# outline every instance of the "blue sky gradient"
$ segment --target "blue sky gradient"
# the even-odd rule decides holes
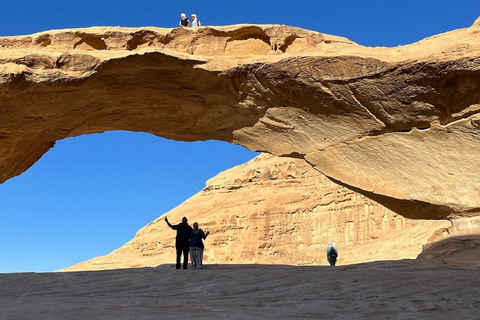
[[[142,133],[110,132],[102,134],[88,135],[62,140],[25,173],[0,185],[0,272],[43,272],[54,271],[97,256],[107,254],[130,240],[141,227],[178,205],[203,188],[207,180],[220,172],[249,160],[256,155],[242,147],[214,141],[190,143],[171,141]],[[345,0],[341,1],[214,1],[210,0],[174,2],[157,1],[91,0],[67,2],[19,0],[2,3],[3,18],[0,22],[0,36],[24,35],[55,29],[107,26],[135,27],[150,26],[171,28],[177,26],[180,13],[196,13],[204,25],[223,25],[244,23],[261,24],[284,24],[345,37],[365,46],[395,46],[415,42],[426,37],[452,30],[471,26],[480,14],[479,1],[410,1]]]

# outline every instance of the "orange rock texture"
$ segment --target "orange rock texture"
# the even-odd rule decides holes
[[[242,25],[185,29],[141,28],[93,28],[49,31],[31,35],[0,38],[0,182],[4,181],[25,171],[59,140],[68,137],[111,130],[143,131],[170,139],[189,141],[215,139],[242,145],[252,150],[306,159],[309,164],[336,182],[369,198],[408,218],[429,219],[476,216],[480,210],[480,147],[480,26],[477,22],[470,27],[428,38],[413,44],[391,48],[362,46],[347,39],[292,27],[275,25]],[[265,229],[265,249],[276,251],[269,239],[269,229]],[[238,229],[243,227],[241,214],[238,219]],[[348,238],[348,231],[341,231],[342,237]],[[313,256],[302,261],[316,261]],[[228,258],[214,257],[220,261]]]
[[[206,245],[204,263],[235,264],[253,264],[328,265],[326,258],[327,241],[335,241],[340,251],[338,265],[379,260],[414,258],[421,252],[423,244],[444,238],[452,228],[451,222],[446,220],[415,220],[407,219],[358,193],[336,184],[314,169],[303,160],[279,157],[263,154],[247,163],[228,170],[209,180],[203,190],[169,212],[142,228],[132,240],[108,255],[90,260],[68,268],[63,271],[113,269],[134,267],[155,266],[175,261],[175,232],[168,227],[163,219],[166,215],[173,224],[179,223],[184,215],[192,225],[196,220],[202,229],[212,231],[205,241]]]

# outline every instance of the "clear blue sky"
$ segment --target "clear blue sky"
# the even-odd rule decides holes
[[[186,143],[170,141],[146,134],[122,132],[112,132],[62,140],[27,172],[0,185],[0,272],[54,271],[97,256],[107,254],[130,240],[139,229],[162,214],[175,207],[203,188],[207,179],[226,169],[254,158],[255,154],[241,147],[219,142]],[[2,2],[2,18],[0,22],[0,36],[24,35],[54,29],[106,26],[140,27],[144,26],[177,27],[180,13],[196,13],[204,25],[222,25],[242,23],[263,24],[284,24],[346,37],[363,45],[372,46],[393,46],[411,43],[432,35],[460,28],[469,27],[480,14],[479,0],[399,1],[375,0],[257,1],[156,1],[92,0],[61,2],[50,0],[19,0]]]

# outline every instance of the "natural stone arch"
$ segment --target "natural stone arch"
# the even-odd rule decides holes
[[[443,218],[458,215],[477,215],[479,208],[480,177],[478,173],[480,114],[480,76],[478,26],[451,32],[410,45],[393,48],[367,48],[342,38],[285,26],[251,26],[242,25],[216,28],[170,29],[96,28],[54,31],[23,37],[0,37],[0,182],[24,172],[60,139],[77,135],[115,130],[142,131],[169,139],[189,141],[215,139],[242,145],[252,150],[303,158],[334,181],[364,194],[407,217],[422,218]]]

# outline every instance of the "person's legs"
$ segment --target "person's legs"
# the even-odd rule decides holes
[[[203,256],[204,248],[198,248],[197,255],[197,266],[200,270],[202,268],[203,264]]]
[[[183,249],[184,260],[183,265],[183,269],[187,269],[188,265],[188,261],[189,247],[186,247],[184,248]]]
[[[327,259],[330,265],[331,266],[335,266],[336,261],[337,260],[333,258],[329,258]]]
[[[181,261],[182,249],[181,247],[177,245],[176,248],[176,269],[180,269],[181,266],[180,261]]]
[[[197,266],[197,252],[196,247],[190,247],[190,256],[192,264],[192,267],[194,270]]]

